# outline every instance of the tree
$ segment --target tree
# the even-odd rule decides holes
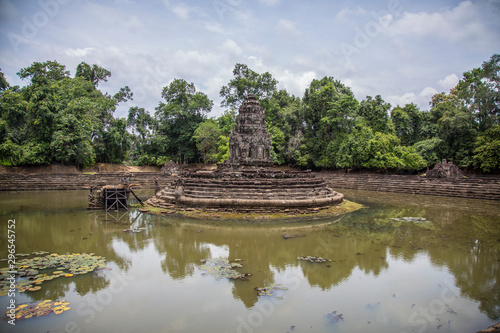
[[[500,54],[494,54],[489,61],[484,62],[480,68],[476,68],[463,74],[463,78],[459,82],[456,88],[458,97],[468,112],[473,115],[478,123],[478,127],[479,131],[484,131],[494,125],[500,123]]]
[[[127,128],[131,129],[132,133],[132,152],[134,160],[138,160],[140,156],[146,153],[150,153],[154,148],[152,149],[151,145],[153,137],[153,132],[156,127],[156,120],[143,108],[135,107],[130,107],[127,120]]]
[[[474,165],[482,171],[485,172],[500,171],[500,124],[495,124],[483,133],[478,136],[475,143],[474,156]]]
[[[82,77],[90,81],[95,88],[97,87],[100,81],[107,82],[107,78],[111,76],[111,72],[95,64],[91,66],[85,62],[81,62],[77,67],[75,77]]]
[[[236,109],[250,93],[255,95],[261,102],[268,99],[276,89],[278,81],[273,78],[271,74],[267,72],[260,74],[250,69],[245,64],[237,63],[233,71],[234,78],[229,82],[227,86],[223,86],[220,91],[220,95],[223,99],[221,103],[221,107],[227,107],[231,109]]]
[[[230,157],[229,144],[229,139],[231,132],[236,126],[236,113],[233,109],[229,111],[225,111],[217,120],[220,131],[219,139],[218,143],[217,152],[216,163],[222,163]]]
[[[0,92],[7,89],[10,85],[7,81],[5,77],[3,72],[1,72],[1,67],[0,70]]]
[[[373,131],[388,134],[394,133],[394,127],[390,119],[389,112],[391,105],[385,102],[380,95],[377,95],[374,100],[371,96],[367,96],[366,99],[361,102],[357,111],[357,115],[363,117],[365,120],[367,125],[372,128]]]
[[[305,92],[303,99],[302,115],[305,147],[301,147],[301,155],[307,159],[307,164],[318,167],[327,168],[333,167],[337,163],[333,159],[344,136],[348,134],[354,126],[354,116],[359,104],[351,90],[340,82],[332,77],[325,77],[320,80],[313,80]],[[300,157],[301,161],[299,165],[305,161]]]
[[[194,132],[201,122],[205,119],[205,115],[212,110],[213,102],[203,93],[197,92],[193,83],[188,83],[182,79],[175,79],[170,85],[163,88],[162,93],[165,102],[160,102],[155,113],[158,123],[157,135],[163,137],[163,142],[167,144],[164,148],[164,155],[184,163],[195,160],[197,156],[196,143],[193,137]]]
[[[203,163],[213,163],[217,162],[217,157],[220,138],[220,129],[217,123],[214,119],[206,119],[204,122],[200,123],[198,127],[195,131],[193,136],[196,141],[197,150],[201,152]]]
[[[271,137],[272,145],[271,156],[276,164],[293,163],[293,156],[300,146],[296,146],[297,142],[294,142],[294,147],[289,147],[290,139],[296,132],[300,132],[301,124],[299,111],[301,106],[301,102],[299,98],[288,94],[287,90],[280,90],[273,93],[266,106],[265,110],[267,127]]]
[[[47,61],[43,63],[38,62],[34,62],[31,66],[22,69],[16,74],[22,79],[30,79],[32,84],[41,84],[46,82],[46,80],[52,80],[56,81],[65,78],[69,77],[69,71],[67,71],[65,66],[54,61]]]
[[[22,78],[30,81],[26,87],[11,87],[1,92],[0,109],[0,159],[2,163],[8,162],[14,165],[37,165],[58,162],[84,167],[92,165],[96,159],[100,160],[105,156],[115,153],[111,146],[106,146],[105,137],[108,126],[117,125],[112,114],[118,102],[112,97],[97,90],[92,82],[83,77],[71,78],[65,66],[53,61],[48,61],[43,63],[35,62],[30,66],[19,71],[18,75]]]
[[[417,142],[421,140],[422,119],[423,117],[421,112],[415,104],[411,103],[406,105],[402,108],[398,106],[392,110],[391,115],[391,119],[394,126],[395,132],[397,136],[401,141],[404,146],[411,146]]]

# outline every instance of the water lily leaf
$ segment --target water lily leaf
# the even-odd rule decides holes
[[[37,291],[41,289],[41,287],[37,286],[30,288],[27,290],[32,291]]]

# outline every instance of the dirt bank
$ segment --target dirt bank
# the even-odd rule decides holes
[[[104,172],[108,173],[111,172],[130,172],[134,173],[141,172],[159,172],[161,167],[151,166],[129,166],[121,164],[114,164],[98,163],[93,167],[80,170],[74,166],[69,166],[55,163],[50,165],[36,166],[22,166],[18,167],[0,166],[0,174],[36,174],[34,173],[43,174],[79,174],[97,172],[95,173]]]

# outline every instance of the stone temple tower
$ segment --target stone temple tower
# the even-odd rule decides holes
[[[254,94],[249,94],[239,109],[239,113],[236,119],[236,127],[232,130],[229,141],[230,157],[226,163],[232,167],[244,166],[267,167],[274,165],[270,155],[271,149],[271,141],[265,121],[265,114],[264,110],[260,105]]]

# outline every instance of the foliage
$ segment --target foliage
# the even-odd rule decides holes
[[[388,134],[394,134],[394,127],[391,121],[389,116],[389,112],[391,105],[385,102],[380,95],[377,95],[374,100],[371,96],[367,96],[366,99],[361,102],[357,111],[358,116],[363,117],[365,120],[367,125],[373,129],[373,131]]]
[[[212,119],[207,119],[198,126],[194,133],[193,137],[196,141],[196,145],[198,150],[201,154],[204,163],[216,163],[218,160],[218,147],[220,136],[220,129],[217,122]]]
[[[394,125],[395,130],[396,134],[401,141],[403,145],[410,146],[421,140],[421,135],[422,119],[423,117],[421,112],[416,105],[412,104],[408,104],[402,108],[398,106],[392,110],[391,115],[391,119]]]
[[[336,162],[334,158],[335,153],[345,136],[350,133],[354,125],[354,116],[358,106],[358,102],[355,98],[351,90],[340,82],[332,77],[325,77],[320,80],[313,80],[310,85],[306,90],[303,98],[302,117],[303,123],[304,145],[301,149],[301,156],[299,159],[306,157],[308,162],[301,160],[299,165],[305,162],[310,166],[325,168],[330,168],[335,166]]]
[[[229,82],[227,86],[223,86],[220,91],[220,95],[223,99],[220,106],[227,107],[233,110],[239,106],[250,93],[255,95],[261,101],[269,98],[276,89],[278,81],[274,79],[270,73],[266,72],[262,74],[259,74],[249,68],[246,64],[237,63],[233,71],[234,78]]]
[[[95,88],[94,83],[84,76],[77,76],[72,79],[64,66],[52,60],[42,63],[35,62],[30,66],[19,71],[18,76],[31,82],[25,87],[9,87],[1,93],[0,144],[1,160],[8,160],[11,165],[37,165],[58,162],[84,167],[90,166],[96,161],[121,161],[124,155],[117,152],[116,142],[111,141],[116,135],[111,133],[119,123],[111,116],[118,102],[111,97],[103,94]],[[129,147],[122,141],[117,145],[126,151]],[[102,72],[105,69],[95,66],[93,68]]]
[[[499,171],[500,169],[500,125],[496,124],[483,133],[478,136],[475,143],[476,148],[474,150],[474,163],[476,167],[480,169],[484,172]]]
[[[160,102],[156,110],[155,116],[157,120],[158,127],[156,133],[166,145],[161,149],[164,156],[167,156],[174,160],[184,163],[196,161],[197,155],[196,144],[193,137],[194,132],[199,125],[205,118],[205,114],[211,111],[213,103],[204,93],[197,92],[193,83],[189,83],[182,79],[175,79],[170,85],[163,88],[162,93],[165,102]]]
[[[291,95],[285,90],[277,90],[278,81],[268,72],[259,74],[240,62],[235,65],[232,79],[220,89],[221,105],[228,109],[220,116],[213,119],[205,119],[214,104],[203,92],[198,92],[193,84],[181,79],[175,79],[161,91],[161,101],[153,114],[138,106],[130,107],[127,118],[115,118],[114,112],[118,103],[132,99],[133,94],[126,85],[113,95],[102,93],[97,87],[112,76],[105,68],[83,62],[77,66],[75,77],[71,77],[65,66],[54,61],[36,62],[18,72],[19,77],[27,82],[26,87],[10,86],[0,70],[0,163],[7,165],[38,165],[56,162],[85,167],[97,162],[120,163],[127,159],[132,163],[142,165],[161,165],[171,159],[183,163],[202,161],[206,163],[219,163],[229,159],[229,137],[235,125],[236,110],[250,92],[255,94],[266,113],[266,124],[272,140],[271,156],[276,164],[289,164],[307,168],[353,168],[407,170],[420,170],[446,158],[463,168],[475,168],[485,172],[498,172],[500,156],[499,131],[500,121],[500,55],[496,54],[478,68],[465,72],[457,85],[447,93],[441,92],[432,97],[429,110],[422,111],[414,104],[392,107],[379,95],[358,102],[350,88],[332,77],[312,80],[301,98]]]

